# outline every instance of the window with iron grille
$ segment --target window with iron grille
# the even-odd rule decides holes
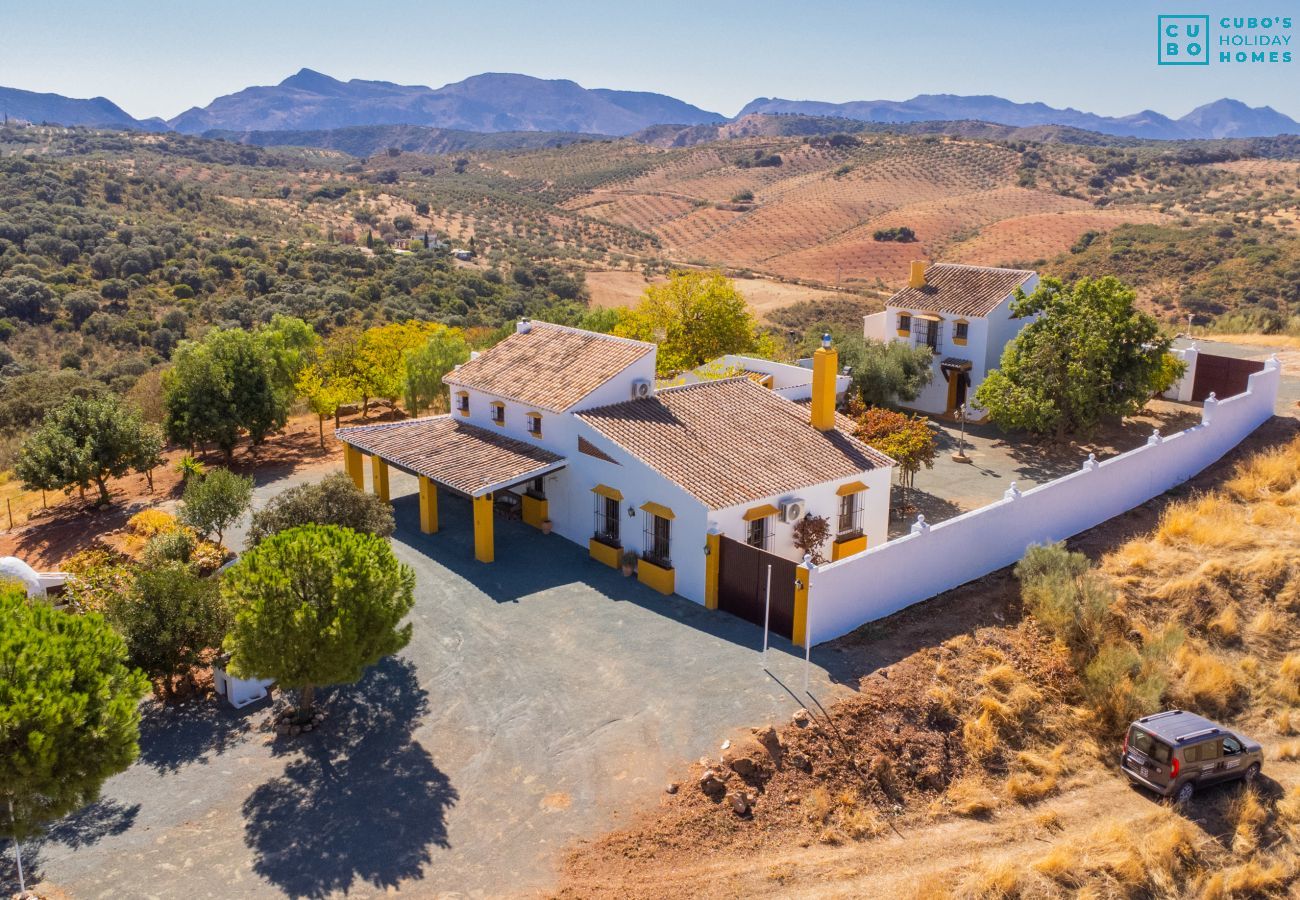
[[[967,340],[968,336],[968,322],[957,322],[954,326],[954,336],[956,340]]]
[[[540,436],[542,431],[541,426],[541,415],[530,414],[528,418],[528,430],[531,434]]]
[[[939,330],[940,322],[914,317],[912,321],[911,331],[914,343],[918,346],[924,345],[929,347],[933,353],[939,353],[941,348]]]
[[[457,409],[462,412],[468,412],[470,407],[469,404],[469,394],[462,392],[457,394]]]
[[[772,549],[773,535],[770,515],[750,520],[747,524],[746,543],[757,548],[770,551]]]
[[[841,538],[861,534],[862,528],[862,505],[859,500],[861,491],[843,495],[840,499],[837,534]]]
[[[897,329],[903,331],[911,331],[913,319],[910,314],[902,313],[898,317],[898,322]]]
[[[492,406],[492,420],[498,424],[504,424],[505,418],[505,411],[504,404],[498,403],[494,403]]]
[[[594,493],[594,535],[597,540],[612,546],[620,546],[619,530],[621,522],[620,517],[620,501]]]
[[[643,557],[656,565],[667,568],[671,568],[670,553],[670,538],[671,520],[651,513],[646,513],[643,537]]]

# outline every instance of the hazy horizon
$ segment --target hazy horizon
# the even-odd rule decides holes
[[[220,8],[171,5],[155,0],[123,0],[110,7],[77,0],[61,6],[56,28],[46,8],[26,6],[5,13],[6,51],[0,59],[0,86],[83,98],[104,96],[137,118],[167,118],[253,85],[272,85],[306,67],[345,81],[355,78],[437,87],[489,71],[574,80],[584,87],[660,92],[729,117],[755,97],[826,101],[901,100],[927,93],[990,95],[1113,116],[1153,109],[1174,119],[1205,103],[1227,96],[1300,118],[1293,64],[1249,66],[1163,67],[1155,65],[1156,7],[1110,0],[1093,4],[1085,16],[1066,5],[997,0],[978,8],[932,1],[902,9],[881,3],[811,3],[798,8],[721,0],[700,5],[668,0],[653,8],[617,9],[585,0],[559,0],[545,8],[504,0],[491,0],[468,7],[382,10],[382,16],[353,4],[288,2],[267,6],[236,0]],[[1233,10],[1177,8],[1179,13],[1227,14]]]

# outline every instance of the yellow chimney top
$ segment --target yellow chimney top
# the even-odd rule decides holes
[[[825,432],[835,429],[836,377],[838,373],[838,353],[831,345],[830,334],[824,334],[822,338],[822,346],[814,352],[810,424],[814,429]]]
[[[910,265],[909,287],[915,289],[924,287],[926,282],[925,277],[926,262],[922,260],[913,260]]]

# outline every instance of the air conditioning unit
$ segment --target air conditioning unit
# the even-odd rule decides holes
[[[651,396],[652,386],[648,380],[640,379],[632,381],[631,395],[633,399],[647,399]]]
[[[806,512],[806,501],[802,499],[783,500],[780,504],[780,517],[783,522],[788,523],[794,523],[803,518]]]

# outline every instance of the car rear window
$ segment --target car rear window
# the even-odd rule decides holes
[[[1158,763],[1169,763],[1171,756],[1171,749],[1168,745],[1161,742],[1135,725],[1130,727],[1128,742],[1129,747],[1139,751]]]

